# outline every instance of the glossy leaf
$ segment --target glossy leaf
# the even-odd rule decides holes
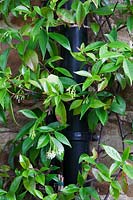
[[[89,77],[90,78],[87,78],[83,84],[82,89],[84,92],[88,87],[92,86],[91,85],[94,81],[94,79]]]
[[[104,42],[100,41],[96,41],[98,42],[94,42],[90,44],[85,47],[84,52],[85,52],[93,50],[97,50],[99,48],[103,45],[104,45]]]
[[[71,49],[69,41],[64,35],[58,33],[54,33],[53,31],[53,33],[49,33],[50,38],[51,38],[57,42],[62,46],[68,50],[71,51]]]
[[[100,73],[108,73],[116,71],[118,69],[119,69],[120,66],[118,65],[113,64],[115,63],[110,63],[103,65],[100,70]]]
[[[26,156],[20,155],[19,158],[20,165],[25,169],[30,168],[32,168],[32,166],[29,160]]]
[[[36,71],[37,70],[37,66],[39,62],[37,53],[33,50],[29,50],[25,52],[27,53],[24,55],[24,59],[25,65],[29,67],[32,71]]]
[[[91,73],[87,72],[89,71],[82,70],[80,71],[76,71],[75,74],[77,74],[81,76],[88,77],[92,77]]]
[[[98,84],[98,91],[102,91],[103,90],[108,86],[108,81],[106,77],[102,82]]]
[[[65,107],[63,103],[64,102],[61,102],[56,106],[55,111],[55,112],[57,120],[63,124],[65,124],[67,120],[66,108]]]
[[[8,58],[9,54],[9,49],[6,49],[0,56],[0,68],[4,71],[7,65]]]
[[[132,32],[133,28],[133,16],[129,16],[127,19],[127,28],[130,34]]]
[[[22,153],[25,154],[26,154],[27,151],[32,147],[33,143],[33,139],[32,139],[29,137],[25,139],[22,145]]]
[[[21,113],[28,118],[33,119],[37,119],[37,118],[36,114],[32,111],[28,109],[22,109],[24,110],[19,110],[20,114]]]
[[[105,104],[101,101],[97,99],[92,98],[90,101],[90,108],[99,108],[104,106]]]
[[[10,192],[15,193],[18,189],[22,179],[22,176],[19,176],[15,178],[11,184],[9,190]]]
[[[82,104],[83,100],[82,99],[78,99],[74,101],[73,101],[70,107],[70,110],[74,109],[78,107]]]
[[[91,27],[92,31],[96,34],[99,32],[100,28],[99,24],[94,22],[92,24],[91,22]]]
[[[46,51],[47,44],[48,40],[48,36],[46,32],[42,30],[41,30],[39,34],[39,44],[41,51],[43,59],[44,59]]]
[[[80,27],[84,21],[86,14],[83,3],[79,2],[78,5],[76,12],[76,22],[78,25]]]
[[[57,140],[58,140],[62,143],[71,147],[71,145],[67,138],[65,138],[67,137],[62,134],[56,131],[54,132],[56,133],[54,133]]]
[[[89,112],[87,122],[88,120],[88,125],[91,132],[93,133],[96,128],[96,127],[98,123],[98,118],[96,114],[95,110],[93,110]]]
[[[125,74],[129,79],[130,81],[131,86],[132,85],[133,77],[133,66],[132,62],[126,59],[123,61],[123,67]]]
[[[66,69],[61,67],[57,67],[54,69],[66,76],[72,78],[72,76],[70,72]]]
[[[113,147],[105,145],[102,145],[102,146],[107,154],[114,160],[117,161],[121,162],[122,160],[121,156],[120,155],[117,150],[116,151]]]
[[[0,196],[1,196],[7,193],[5,190],[1,189],[0,190]]]
[[[49,143],[49,135],[44,135],[40,136],[38,140],[37,149],[43,148],[45,146]]]
[[[74,24],[75,23],[74,16],[73,17],[72,12],[66,9],[57,9],[56,14],[57,12],[57,15],[60,19],[66,23]]]
[[[122,160],[124,161],[128,160],[130,153],[130,147],[129,146],[125,148],[122,155]]]
[[[96,113],[99,119],[103,126],[105,125],[108,119],[108,115],[107,111],[102,108],[98,108],[97,110],[96,108]]]
[[[43,187],[45,184],[45,176],[42,172],[41,174],[38,174],[35,178],[37,182],[38,183],[42,185]]]
[[[130,163],[126,162],[123,166],[123,170],[128,177],[132,179],[133,179],[133,165]]]
[[[113,101],[111,105],[111,110],[116,113],[123,115],[125,114],[126,106],[126,104],[123,98],[119,96],[116,96]]]

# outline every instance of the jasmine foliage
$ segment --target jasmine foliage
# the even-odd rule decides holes
[[[132,13],[132,2],[128,1],[121,3],[112,4],[110,1],[99,0],[73,1],[70,10],[65,9],[65,4],[69,0],[49,0],[39,5],[32,5],[32,1],[26,0],[4,0],[0,2],[0,14],[6,24],[6,28],[0,28],[0,42],[7,45],[7,49],[0,53],[0,121],[5,125],[8,123],[6,119],[6,113],[9,112],[14,119],[14,123],[18,124],[14,114],[14,102],[20,104],[24,103],[31,100],[35,106],[18,111],[27,118],[27,122],[19,131],[15,138],[11,143],[11,150],[9,156],[9,166],[6,165],[0,166],[0,199],[7,200],[20,200],[30,198],[49,200],[64,199],[68,200],[75,199],[88,200],[92,198],[98,200],[100,199],[99,195],[95,188],[87,185],[89,176],[91,181],[107,182],[109,186],[109,193],[117,200],[122,190],[125,194],[128,188],[127,177],[133,178],[133,172],[132,155],[130,151],[131,140],[125,140],[127,146],[121,154],[115,148],[105,145],[101,146],[102,150],[113,160],[112,165],[108,168],[105,164],[97,162],[101,153],[93,148],[91,156],[85,154],[81,155],[79,162],[83,166],[77,177],[77,184],[72,184],[67,186],[59,192],[58,187],[63,184],[59,177],[63,170],[54,164],[55,158],[61,163],[64,157],[64,145],[72,146],[62,131],[68,126],[67,119],[68,110],[73,111],[73,115],[79,115],[81,120],[85,116],[87,116],[89,130],[93,133],[99,123],[103,126],[107,123],[111,112],[116,113],[117,116],[125,114],[126,108],[126,102],[120,95],[120,91],[126,88],[127,85],[132,85],[133,78],[132,41],[133,22]],[[93,37],[91,42],[86,45],[83,43],[78,47],[78,52],[72,52],[70,43],[67,37],[60,32],[60,26],[84,27],[88,29]],[[81,62],[88,67],[87,71],[80,69],[75,73],[80,76],[85,78],[82,83],[77,84],[69,70],[63,68],[61,62],[63,59],[60,52],[60,46],[70,52],[74,59]],[[11,67],[7,63],[11,49],[15,49],[21,61],[17,74],[13,76]],[[18,28],[11,26],[9,19],[9,15],[13,15],[17,18],[21,17],[25,25]],[[129,35],[130,40],[130,44],[119,40],[119,32],[123,27]],[[86,25],[86,17],[90,23]],[[119,19],[115,17],[119,13],[120,17]],[[9,176],[13,170],[13,177]],[[39,106],[35,104],[39,101]],[[16,158],[18,161],[16,165]]]

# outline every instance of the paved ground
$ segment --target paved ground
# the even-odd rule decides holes
[[[128,197],[125,195],[120,195],[119,200],[133,200],[133,197]],[[108,200],[115,200],[111,197],[109,197]],[[106,196],[101,196],[101,200],[104,200],[104,197]]]

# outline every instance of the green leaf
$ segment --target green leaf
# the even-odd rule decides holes
[[[81,76],[88,77],[92,77],[91,73],[88,73],[90,72],[83,70],[79,70],[81,71],[77,71],[73,73],[77,74]]]
[[[49,132],[53,132],[54,130],[52,127],[48,126],[42,126],[38,128],[39,131],[45,133]]]
[[[123,166],[123,170],[130,179],[133,179],[133,165],[130,163],[126,162]]]
[[[51,38],[57,42],[62,46],[68,50],[71,51],[71,49],[69,41],[64,35],[57,33],[51,32],[53,33],[49,33],[50,38]]]
[[[99,2],[99,0],[92,0],[92,1],[96,7],[97,8],[98,8]]]
[[[55,112],[57,120],[63,124],[65,124],[67,120],[66,108],[65,107],[63,103],[64,102],[60,102],[55,108]]]
[[[37,149],[43,148],[45,146],[49,143],[50,139],[49,140],[49,135],[44,135],[40,136],[38,140]]]
[[[45,185],[45,187],[46,193],[50,195],[50,194],[54,193],[53,188],[49,185]]]
[[[65,77],[60,77],[60,79],[64,87],[67,88],[70,86],[78,84],[76,82],[76,81],[71,78]]]
[[[71,147],[71,145],[67,138],[62,134],[56,131],[54,133],[57,140],[58,140],[62,143]]]
[[[118,81],[122,89],[125,89],[126,85],[126,79],[123,74],[117,73],[116,74],[116,78]]]
[[[127,28],[130,34],[132,32],[133,28],[133,16],[129,16],[127,19]]]
[[[94,81],[94,79],[89,77],[85,80],[85,81],[82,86],[82,91],[85,91],[88,87],[92,86],[91,85]]]
[[[128,160],[130,153],[130,147],[129,146],[125,148],[124,151],[122,155],[122,160],[124,161]]]
[[[33,139],[32,139],[29,137],[25,139],[22,145],[22,153],[25,154],[26,154],[26,152],[30,149],[33,144],[34,140],[33,142]]]
[[[60,92],[62,95],[64,90],[63,85],[61,81],[58,76],[54,75],[55,74],[50,74],[47,78],[47,80],[48,82],[54,84],[52,85],[58,86],[57,90],[60,91]]]
[[[124,144],[125,143],[129,145],[133,145],[133,140],[124,140]]]
[[[116,172],[120,166],[120,162],[115,161],[117,162],[112,163],[109,170],[109,176],[111,176],[115,173],[113,172]]]
[[[76,10],[76,23],[78,24],[79,28],[83,23],[86,16],[86,13],[84,8],[84,4],[79,1],[78,6]]]
[[[122,160],[122,159],[119,153],[118,154],[118,150],[117,152],[113,147],[105,145],[102,145],[102,146],[107,154],[114,160],[117,161],[121,162]]]
[[[26,190],[30,192],[34,197],[35,195],[35,180],[34,179],[29,177],[30,178],[24,178],[23,180],[23,184]]]
[[[28,118],[33,119],[37,119],[38,118],[34,112],[28,109],[22,109],[24,110],[19,110],[20,114],[21,113]]]
[[[0,190],[0,196],[1,196],[7,193],[5,190],[1,189]]]
[[[102,124],[104,126],[106,123],[108,119],[108,114],[106,110],[103,109],[105,108],[97,108],[96,111],[97,116]]]
[[[22,12],[27,14],[31,12],[30,11],[26,6],[20,5],[18,6],[13,10],[20,12],[21,14]]]
[[[95,165],[95,159],[87,154],[85,153],[84,153],[80,155],[79,159],[79,163],[81,163],[83,161],[87,162],[87,164],[91,164]]]
[[[81,109],[81,114],[80,119],[82,119],[82,118],[87,111],[90,107],[90,104],[88,103],[83,103]]]
[[[31,80],[29,80],[29,84],[30,83],[34,86],[40,89],[41,91],[42,89],[40,85],[37,81]]]
[[[124,57],[123,54],[122,54],[115,52],[111,51],[113,52],[110,51],[109,53],[109,51],[105,53],[100,56],[100,59],[106,59],[115,58]]]
[[[95,10],[94,9],[94,13],[98,15],[103,16],[111,15],[113,12],[111,8],[108,7],[110,6],[104,6],[99,8]]]
[[[61,0],[58,5],[57,7],[59,8],[63,6],[68,0]]]
[[[86,200],[84,199],[89,200],[90,198],[88,197],[91,197],[96,200],[100,200],[100,198],[96,190],[92,187],[81,187],[79,191],[79,192],[81,199],[82,200]]]
[[[111,186],[113,185],[110,185],[109,190],[110,193],[114,199],[118,200],[120,194],[119,190],[113,187]]]
[[[104,90],[108,85],[108,79],[106,77],[102,82],[98,84],[98,92]]]
[[[85,56],[80,52],[71,52],[71,54],[74,58],[75,59],[78,61],[83,62],[85,62],[87,60]]]
[[[52,137],[51,138],[51,139],[53,143],[56,150],[56,154],[59,155],[63,155],[64,153],[64,147],[61,142],[59,142],[56,138]],[[63,159],[63,158],[62,157],[62,159]]]
[[[17,200],[16,197],[16,195],[12,192],[9,191],[6,195],[6,199],[11,200]]]
[[[104,106],[105,104],[101,101],[99,99],[95,99],[93,97],[90,101],[90,108],[99,108]]]
[[[99,24],[98,24],[94,22],[92,23],[90,24],[92,25],[90,25],[93,32],[96,34],[99,32],[100,28]]]
[[[66,9],[57,9],[56,13],[59,18],[60,19],[66,23],[73,24],[75,23],[74,17],[71,11],[70,11]]]
[[[89,112],[88,117],[88,125],[91,132],[95,132],[93,131],[95,130],[98,123],[98,118],[96,114],[96,112],[97,111],[93,110]]]
[[[73,193],[78,192],[79,188],[74,184],[69,184],[69,185],[63,188],[62,192],[66,194],[70,194]]]
[[[124,59],[123,63],[123,67],[125,75],[129,78],[130,82],[131,86],[132,85],[133,77],[133,63],[127,59]]]
[[[94,75],[98,74],[100,70],[102,65],[102,61],[101,60],[97,62],[92,66],[92,75]]]
[[[100,182],[104,181],[102,180],[104,179],[100,176],[99,171],[98,169],[94,168],[92,168],[92,173],[96,179],[97,180]]]
[[[111,110],[116,113],[123,115],[125,114],[126,106],[126,104],[123,98],[119,96],[116,96],[113,101],[111,105]]]
[[[9,49],[6,49],[0,56],[0,68],[4,71],[6,67],[9,54]]]
[[[116,71],[120,66],[118,65],[113,64],[115,63],[108,63],[104,65],[103,64],[102,68],[101,68],[99,73],[101,74],[102,73],[108,73]]]
[[[45,176],[42,172],[41,174],[38,174],[35,178],[36,182],[42,185],[43,187],[45,184]]]
[[[26,156],[20,155],[19,158],[19,162],[21,166],[25,169],[30,168],[32,168],[32,166],[29,160]]]
[[[88,45],[84,48],[84,52],[90,51],[93,50],[95,51],[103,45],[104,45],[104,42],[100,41],[96,41],[98,42],[94,42]]]
[[[36,189],[35,188],[34,192],[36,196],[40,199],[43,199],[43,195],[41,191]]]
[[[16,136],[15,141],[20,139],[28,133],[30,129],[33,125],[35,122],[33,121],[31,121],[29,122],[22,127]]]
[[[72,76],[70,72],[66,69],[61,67],[56,67],[55,70],[56,70],[64,75],[69,77],[72,78]]]
[[[101,163],[97,163],[96,166],[99,171],[100,172],[104,175],[108,177],[107,178],[109,177],[109,170],[107,166],[105,164]]]
[[[14,179],[11,184],[9,190],[9,192],[15,193],[18,189],[22,179],[22,176],[19,176],[15,178]]]
[[[25,65],[29,67],[31,70],[35,72],[37,70],[37,66],[39,62],[37,53],[33,50],[27,50],[24,56],[24,61]]]
[[[41,51],[43,59],[44,59],[46,51],[47,44],[48,40],[48,36],[46,32],[44,30],[40,30],[39,37],[39,44]]]
[[[86,55],[94,61],[96,61],[96,57],[95,54],[91,53],[86,53]]]
[[[70,108],[70,110],[77,108],[82,104],[83,100],[82,99],[78,99],[76,100],[75,100],[71,103]]]
[[[108,44],[108,47],[114,48],[118,48],[123,49],[124,48],[130,50],[131,50],[130,46],[125,42],[121,41],[116,40],[118,41],[114,41]]]

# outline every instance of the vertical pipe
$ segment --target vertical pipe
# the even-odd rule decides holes
[[[78,182],[77,181],[78,169],[79,171],[80,167],[78,163],[79,158],[82,153],[88,153],[89,151],[89,136],[87,123],[85,119],[81,120],[80,121],[79,116],[74,116],[69,111],[68,118],[69,127],[66,131],[66,135],[70,142],[72,146],[72,148],[66,148],[65,150],[64,165],[64,184],[66,185],[74,183]],[[86,32],[82,26],[80,29],[77,27],[67,27],[65,30],[65,34],[69,40],[71,45],[72,50],[73,52],[77,52],[82,42],[86,43],[87,41],[87,30]],[[76,82],[80,83],[82,80],[82,78],[74,73],[76,71],[80,70],[81,67],[83,63],[75,60],[68,51],[65,51],[63,56],[64,58],[64,67],[70,70],[73,75]],[[65,8],[70,9],[72,1],[73,0],[69,0]]]

